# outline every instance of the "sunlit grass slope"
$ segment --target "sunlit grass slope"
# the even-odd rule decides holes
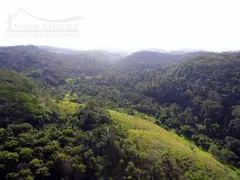
[[[170,132],[162,128],[147,120],[144,120],[138,117],[132,116],[122,113],[110,110],[109,111],[111,116],[113,120],[127,128],[130,140],[135,143],[137,148],[141,151],[148,154],[150,156],[154,154],[157,158],[166,153],[170,154],[182,167],[186,176],[190,179],[240,179],[239,173],[237,170],[233,170],[219,162],[215,159],[208,153],[203,151],[196,146],[192,143],[177,135],[173,132]]]
[[[69,93],[67,93],[63,99],[62,101],[61,99],[61,101],[57,103],[58,108],[61,113],[67,115],[73,115],[76,111],[79,106],[79,104],[74,102],[71,102],[70,99],[71,98]]]

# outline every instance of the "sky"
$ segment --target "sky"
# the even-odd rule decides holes
[[[214,51],[240,50],[240,1],[238,0],[130,0],[56,0],[38,0],[2,0],[0,10],[0,46],[23,45],[31,44],[38,45],[45,45],[78,49],[99,49],[120,50],[127,51],[153,48],[169,50],[175,50],[184,48],[199,49],[204,49]],[[46,29],[50,22],[53,25],[59,24],[61,32],[52,31],[47,35]],[[11,22],[11,28],[16,28],[13,30],[24,30],[15,32],[9,31],[9,15],[15,15],[20,9],[24,9]],[[47,20],[60,20],[72,18],[73,17],[79,17],[82,19],[75,21],[55,22]],[[67,31],[74,29],[73,25],[77,27],[77,32],[72,33]],[[43,21],[36,18],[37,17],[48,21]],[[36,37],[36,33],[41,34]],[[57,30],[53,28],[49,30]],[[61,37],[61,33],[65,36]]]

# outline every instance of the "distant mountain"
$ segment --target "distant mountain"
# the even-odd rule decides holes
[[[98,74],[103,71],[107,68],[111,66],[111,61],[122,58],[121,57],[112,55],[111,53],[107,53],[91,51],[76,51],[68,49],[64,49],[51,47],[39,47],[30,45],[28,46],[0,47],[0,67],[17,71],[18,72],[23,72],[29,76],[40,80],[48,83],[52,85],[57,85],[60,79],[63,78],[81,75],[82,74],[89,76],[93,76]]]
[[[166,53],[163,53],[151,51],[140,51],[133,53],[125,57],[120,61],[123,63],[133,63],[131,62],[138,63],[156,63],[167,64],[172,62],[176,62],[190,58],[208,53],[208,52],[197,51],[188,53],[180,51],[170,51]]]
[[[122,56],[123,57],[124,57],[132,53],[134,51],[124,50],[109,48],[99,48],[101,49],[96,49],[93,51],[100,51],[107,52]]]
[[[150,51],[140,51],[133,53],[128,56],[125,57],[120,60],[115,64],[115,68],[120,68],[124,69],[124,73],[127,73],[135,71],[144,71],[148,69],[158,69],[170,64],[175,63],[182,61],[183,61],[207,54],[209,53],[207,52],[199,52],[183,53],[179,52],[167,53],[162,53]]]
[[[208,52],[207,50],[203,49],[192,49],[186,48],[177,50],[173,50],[169,51],[162,49],[157,49],[154,48],[146,50],[149,51],[162,53],[171,54],[179,54],[177,55],[190,53],[197,52]]]
[[[59,53],[66,54],[71,54],[82,55],[87,56],[92,58],[96,58],[100,60],[111,61],[115,61],[120,59],[127,55],[125,54],[110,52],[102,50],[79,50],[64,48],[55,47],[47,46],[38,46],[39,48],[49,52]]]
[[[168,53],[169,51],[162,49],[153,48],[145,50],[148,51],[161,53]]]
[[[126,56],[124,55],[123,55],[116,53],[109,52],[105,51],[95,50],[90,50],[86,51],[80,51],[79,54],[84,54],[90,57],[95,58],[99,60],[104,60],[112,62],[117,61]]]
[[[171,61],[176,61],[180,58],[178,56],[170,54],[156,52],[150,51],[137,51],[139,52],[132,53],[132,54],[128,56],[123,59],[122,58],[122,63],[155,63],[167,63]]]
[[[148,69],[159,68],[159,67],[167,65],[167,64],[177,62],[181,60],[181,58],[179,55],[175,55],[163,53],[148,51],[140,51],[133,53],[128,56],[127,56],[120,60],[115,64],[115,68],[119,68],[124,69],[124,72],[122,73],[128,73],[138,71],[143,71]]]
[[[0,47],[0,67],[17,71],[18,72],[22,72],[34,78],[48,83],[52,85],[58,85],[61,79],[64,79],[68,77],[73,77],[80,76],[83,74],[87,76],[95,76],[105,71],[114,66],[119,66],[131,72],[134,69],[142,70],[155,68],[159,65],[161,66],[195,57],[206,52],[197,52],[182,54],[176,54],[162,53],[150,51],[138,51],[127,56],[115,53],[97,50],[92,50],[84,51],[62,48],[46,46],[37,46],[29,45],[27,46]]]
[[[41,46],[37,46],[41,49],[49,52],[62,53],[78,53],[79,51],[80,50],[76,50],[67,48],[54,47],[50,46],[39,45]]]

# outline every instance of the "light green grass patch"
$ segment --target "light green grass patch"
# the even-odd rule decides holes
[[[67,115],[73,115],[76,111],[78,109],[79,105],[78,103],[72,102],[71,103],[70,99],[75,97],[73,96],[74,97],[70,96],[70,93],[67,93],[63,99],[64,100],[59,101],[59,103],[57,103],[57,106],[60,112],[61,113]]]
[[[185,174],[191,179],[199,179],[199,174],[203,175],[205,173],[206,176],[200,179],[209,179],[210,177],[214,177],[218,179],[238,179],[240,176],[237,175],[238,171],[230,169],[228,166],[224,165],[213,158],[211,154],[200,149],[192,143],[184,138],[177,135],[174,132],[168,131],[157,125],[152,122],[152,120],[142,119],[138,117],[132,116],[122,113],[111,110],[109,110],[111,116],[114,121],[123,125],[128,128],[129,139],[136,144],[139,150],[149,154],[153,153],[161,155],[165,152],[169,152],[173,157],[181,161],[189,160],[193,164],[190,166],[194,166],[195,171],[189,171]]]

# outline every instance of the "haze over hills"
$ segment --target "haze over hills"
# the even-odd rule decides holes
[[[207,50],[203,49],[194,49],[186,48],[175,50],[169,50],[169,51],[162,49],[150,48],[152,49],[148,49],[148,51],[163,53],[170,54],[183,54],[195,52],[207,52]]]
[[[37,46],[41,49],[51,52],[59,53],[74,54],[83,54],[94,57],[94,56],[98,56],[96,57],[106,60],[106,59],[111,61],[118,60],[123,57],[127,55],[127,54],[120,52],[115,52],[100,50],[79,50],[64,48],[55,47],[47,46]]]
[[[70,52],[87,51],[97,51],[113,53],[119,55],[125,56],[136,52],[143,51],[149,51],[162,53],[169,54],[182,54],[194,52],[208,52],[208,50],[202,49],[197,49],[185,48],[173,50],[168,50],[155,48],[137,49],[133,50],[115,49],[108,48],[98,49],[92,49],[86,50],[74,49],[64,48],[49,46],[40,45],[37,47],[39,47],[46,50],[54,52],[58,52],[65,53]]]
[[[138,51],[128,55],[96,50],[83,51],[45,46],[28,46],[0,47],[0,179],[7,179],[143,179],[221,179],[239,179],[240,151],[240,52],[226,52],[220,53],[190,50],[187,53],[157,50],[150,50]]]

